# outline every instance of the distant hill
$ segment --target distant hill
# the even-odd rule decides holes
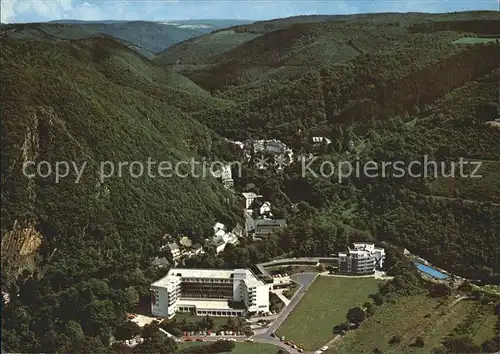
[[[294,41],[294,46],[285,50],[301,56],[298,61],[306,66],[310,64],[309,59],[321,64],[325,59],[329,62],[343,60],[359,51],[339,48],[339,42],[346,42],[350,27],[351,34],[361,41],[370,42],[372,36],[368,32],[384,27],[400,27],[400,31],[406,31],[406,26],[413,24],[444,22],[448,21],[498,20],[498,13],[489,11],[437,14],[415,13],[386,13],[343,15],[319,15],[299,16],[237,25],[221,29],[208,34],[181,42],[156,55],[155,62],[161,65],[173,65],[179,57],[185,64],[203,65],[215,63],[221,64],[227,59],[220,55],[248,42],[253,41],[246,46],[253,60],[262,53],[262,49],[255,47],[265,42],[272,50],[267,49],[267,53],[273,55],[290,41]],[[312,47],[303,49],[311,54],[299,53],[306,43],[312,43]],[[259,42],[256,38],[270,33],[270,37]],[[231,60],[235,60],[232,53],[228,53],[227,58]],[[397,28],[391,28],[392,32],[396,33]],[[314,55],[319,51],[320,58]],[[347,57],[344,51],[351,52]],[[246,60],[251,61],[246,53]],[[275,62],[273,65],[282,65]]]
[[[233,20],[172,21],[168,22],[130,21],[97,21],[59,20],[46,23],[35,23],[2,25],[2,29],[7,31],[8,35],[15,38],[50,39],[66,40],[71,39],[79,39],[99,36],[116,38],[134,50],[148,57],[152,56],[179,42],[208,33],[214,30],[235,25],[247,24],[252,21]]]
[[[500,22],[497,11],[438,14],[364,14],[348,16],[304,16],[232,26],[193,37],[164,49],[183,35],[210,30],[200,21],[164,24],[140,21],[90,24],[22,24],[1,26],[1,162],[2,288],[11,300],[2,307],[2,348],[11,353],[63,353],[108,352],[110,337],[130,338],[127,316],[149,302],[150,284],[166,273],[151,263],[156,257],[171,257],[161,246],[171,237],[185,235],[204,246],[205,254],[182,262],[182,267],[223,269],[246,268],[274,257],[331,256],[357,240],[380,242],[406,249],[453,274],[498,285],[500,274],[500,184],[500,131],[494,123],[499,118],[498,89],[500,82]],[[309,165],[297,161],[281,170],[256,168],[254,161],[280,162],[267,155],[255,156],[234,175],[234,195],[208,174],[182,178],[192,166],[177,165],[177,176],[160,176],[155,164],[149,176],[148,162],[211,161],[242,161],[244,153],[231,140],[279,139],[294,151],[293,156],[315,156]],[[288,227],[259,241],[249,237],[219,253],[206,240],[212,237],[216,220],[230,227],[244,221],[238,198],[241,191],[253,191],[272,203],[274,216],[286,218]],[[59,182],[53,176],[28,178],[23,168],[25,161],[45,162],[39,174],[61,162],[88,163],[78,184],[74,168]],[[386,259],[395,281],[387,284],[404,290],[401,295],[423,290],[406,275],[405,266],[391,251]],[[115,162],[114,176],[99,181],[101,162]],[[459,175],[478,166],[457,166],[464,161],[485,162],[475,176]],[[325,137],[323,144],[315,144],[313,137]],[[165,343],[153,341],[150,351]],[[345,171],[345,161],[353,168]]]

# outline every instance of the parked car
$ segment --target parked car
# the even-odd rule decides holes
[[[205,341],[201,338],[198,338],[197,337],[196,342],[202,342]]]
[[[254,342],[254,339],[250,338],[248,338],[244,341],[249,342]]]

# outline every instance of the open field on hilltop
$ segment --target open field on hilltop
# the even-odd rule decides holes
[[[475,343],[479,345],[487,339],[492,338],[496,318],[490,308],[471,300],[463,300],[453,306],[449,307],[456,298],[451,298],[440,303],[438,299],[434,299],[423,296],[414,296],[406,298],[401,298],[396,304],[385,304],[378,309],[374,316],[366,320],[357,330],[349,332],[345,337],[327,352],[328,354],[353,353],[372,353],[376,347],[383,352],[406,353],[429,353],[434,347],[438,347],[446,338],[453,335],[457,336],[466,335],[471,336]],[[421,348],[414,346],[416,336],[422,336],[425,346]],[[390,345],[389,340],[395,335],[402,337],[400,344]]]
[[[478,44],[491,43],[495,42],[500,38],[484,37],[464,37],[457,40],[453,41],[454,44]]]
[[[233,354],[275,354],[279,348],[273,345],[268,344],[254,343],[250,343],[246,342],[244,343],[235,343],[234,349],[228,353]],[[191,347],[196,346],[209,344],[211,342],[192,342],[190,343],[180,343],[178,346],[180,350],[186,350]],[[181,352],[182,354],[188,354],[187,350],[186,352]],[[224,352],[220,354],[225,354]]]
[[[368,296],[376,292],[381,281],[371,278],[341,278],[325,276],[319,276],[307,291],[307,292],[290,315],[280,327],[276,333],[280,336],[284,336],[306,350],[316,349],[320,347],[333,337],[333,326],[337,325],[345,321],[345,317],[349,309],[353,307],[362,306],[365,302],[370,301]]]
[[[451,197],[457,197],[467,199],[485,201],[490,201],[496,203],[500,203],[500,180],[498,177],[500,174],[500,161],[482,161],[481,166],[475,174],[481,176],[481,178],[469,178],[460,176],[457,169],[456,178],[449,178],[439,177],[429,182],[428,186],[432,194],[440,196]],[[475,168],[475,165],[464,165],[464,173],[469,176]],[[447,167],[446,173],[452,171]]]

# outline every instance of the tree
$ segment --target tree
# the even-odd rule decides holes
[[[335,334],[339,334],[343,332],[343,331],[347,331],[349,328],[349,327],[346,323],[342,323],[333,327],[333,331]]]
[[[349,322],[358,325],[363,322],[366,318],[366,313],[360,307],[356,307],[350,309],[347,314],[346,317]]]
[[[415,341],[415,345],[416,347],[420,347],[420,348],[424,347],[425,344],[423,338],[421,336],[417,336],[419,337],[416,337]]]
[[[495,305],[495,309],[494,311],[495,315],[499,316],[500,314],[500,303],[498,303]]]
[[[151,323],[143,326],[142,331],[142,337],[145,338],[151,338],[157,331],[158,333],[158,324],[156,323]]]
[[[160,331],[156,331],[150,338],[144,340],[144,342],[138,345],[133,349],[133,353],[142,354],[146,353],[157,354],[168,354],[177,353],[178,347],[176,343],[173,339],[169,338]]]
[[[235,346],[234,342],[230,341],[222,340],[218,340],[218,341],[212,344],[212,349],[214,353],[229,352],[233,351],[232,350]]]
[[[81,326],[78,322],[71,320],[66,325],[65,331],[66,335],[71,341],[76,342],[83,341],[85,338],[85,336]]]
[[[467,280],[465,280],[458,288],[459,291],[462,291],[467,293],[472,291],[473,289],[473,287],[471,283]]]
[[[440,346],[432,349],[431,352],[433,354],[446,354],[450,352],[444,346]]]
[[[235,323],[232,317],[228,317],[226,324],[227,329],[233,329],[235,327]]]
[[[420,114],[420,110],[418,106],[416,105],[414,105],[411,110],[411,115],[416,115]]]
[[[451,288],[446,284],[444,283],[438,283],[433,285],[431,289],[430,294],[432,297],[443,297],[450,296],[452,292]]]
[[[451,338],[444,341],[443,344],[446,349],[453,353],[475,353],[480,352],[480,348],[468,337],[461,337],[457,338]]]
[[[377,293],[373,295],[372,298],[376,306],[380,306],[384,303],[384,299],[382,295],[379,293]]]
[[[375,313],[375,307],[372,303],[368,303],[366,307],[366,312],[367,316],[373,316]]]
[[[125,305],[127,310],[131,310],[136,307],[139,302],[140,298],[138,291],[134,287],[130,286],[130,287],[126,288],[124,292],[124,298],[126,305]]]
[[[473,290],[471,294],[471,296],[473,296],[477,301],[481,302],[483,300],[484,294],[483,292],[478,289],[477,290]]]
[[[493,102],[489,102],[480,106],[476,109],[476,119],[480,122],[492,121],[498,118],[498,105]]]
[[[500,351],[500,337],[496,337],[496,338],[487,340],[481,344],[481,351],[484,353],[496,353]]]
[[[132,338],[140,334],[142,330],[140,326],[134,322],[130,321],[126,321],[117,328],[115,332],[115,338],[118,340],[127,340]]]
[[[402,339],[401,336],[397,335],[392,336],[388,343],[391,345],[394,345],[400,343]]]

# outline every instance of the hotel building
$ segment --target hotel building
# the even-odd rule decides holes
[[[373,274],[375,270],[382,267],[385,259],[385,250],[382,248],[376,248],[374,244],[358,243],[354,243],[354,249],[349,248],[348,252],[340,252],[338,255],[339,272],[361,274]]]
[[[241,316],[247,313],[264,313],[269,312],[269,294],[270,286],[259,279],[248,269],[223,270],[193,269],[172,268],[166,276],[151,285],[151,311],[154,316],[172,318],[176,312],[189,312],[197,315],[228,316]]]

